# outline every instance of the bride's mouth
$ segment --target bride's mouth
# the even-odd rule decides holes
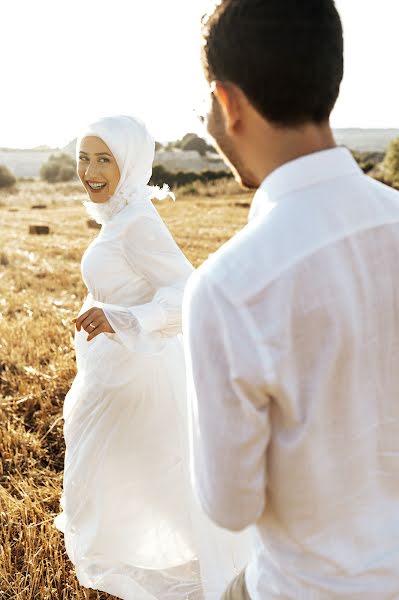
[[[89,181],[86,181],[86,183],[90,190],[94,192],[99,192],[103,190],[106,186],[107,184],[105,183]]]

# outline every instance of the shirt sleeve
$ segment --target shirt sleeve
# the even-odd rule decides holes
[[[126,307],[105,303],[96,302],[96,305],[102,308],[116,334],[109,334],[135,352],[154,352],[162,349],[166,338],[178,335],[181,331],[182,300],[185,286],[193,268],[173,239],[169,231],[162,221],[146,216],[128,227],[123,237],[121,249],[129,265],[146,279],[154,290],[154,295],[151,301],[143,304]]]
[[[264,381],[264,374],[254,333],[254,325],[244,307],[236,307],[222,294],[214,284],[197,272],[191,279],[186,291],[183,314],[183,330],[185,339],[190,417],[191,465],[193,484],[202,507],[211,519],[224,528],[238,531],[256,522],[265,510],[267,464],[266,455],[270,434],[269,411],[269,399]]]

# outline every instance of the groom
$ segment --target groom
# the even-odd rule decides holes
[[[236,531],[253,525],[254,550],[246,571],[235,580],[225,594],[225,600],[309,599],[328,600],[335,598],[382,600],[399,596],[399,194],[363,175],[347,149],[336,147],[329,123],[343,74],[343,46],[341,22],[333,0],[222,0],[203,25],[203,66],[210,86],[211,106],[207,126],[240,182],[256,190],[249,216],[249,224],[200,268],[189,283],[185,300],[185,327],[191,408],[193,479],[202,507],[218,525]]]

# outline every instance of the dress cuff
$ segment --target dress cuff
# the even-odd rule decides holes
[[[165,328],[167,324],[168,318],[167,312],[161,305],[156,302],[152,302],[131,307],[125,307],[104,303],[96,302],[96,305],[103,309],[111,325],[117,334],[121,330],[130,330],[131,334],[158,332]]]
[[[145,304],[136,306],[129,308],[129,312],[138,320],[141,329],[144,333],[160,331],[166,327],[168,322],[168,316],[166,310],[159,304],[155,302]]]

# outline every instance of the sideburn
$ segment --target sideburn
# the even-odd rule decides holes
[[[232,171],[235,178],[240,185],[245,189],[258,189],[255,176],[253,175],[249,166],[244,165],[242,160],[234,146],[226,131],[225,120],[223,111],[216,97],[212,94],[212,108],[208,120],[208,132],[214,139],[220,153],[229,167]]]

